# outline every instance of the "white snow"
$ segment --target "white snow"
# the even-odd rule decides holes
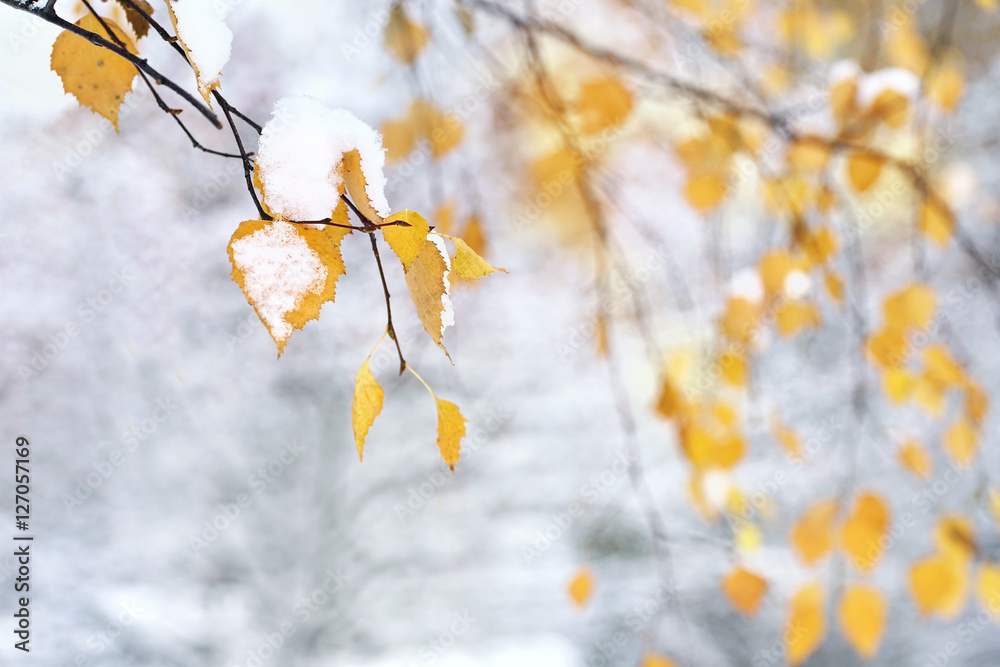
[[[232,243],[234,261],[243,273],[245,292],[276,339],[285,340],[292,334],[292,326],[285,319],[286,314],[296,309],[308,293],[322,291],[328,271],[318,256],[289,222],[277,221],[270,225]]]
[[[347,110],[329,107],[316,98],[300,95],[281,99],[275,105],[272,118],[265,126],[260,141],[257,162],[264,187],[265,201],[273,215],[289,220],[314,220],[328,218],[338,204],[342,179],[337,170],[345,153],[357,149],[361,158],[361,166],[366,182],[366,191],[374,209],[384,218],[390,214],[384,191],[386,180],[383,169],[385,159],[380,134]]]
[[[828,82],[831,87],[835,86],[843,81],[851,79],[855,79],[862,73],[859,65],[855,60],[839,60],[831,66],[828,76]]]
[[[442,337],[446,327],[455,325],[455,320],[453,304],[450,295],[450,291],[451,285],[448,277],[451,269],[451,261],[446,246],[442,237],[436,234],[431,234],[427,236],[435,245],[443,258],[446,268],[442,278],[444,286],[444,291],[442,295],[441,330]]]
[[[225,19],[232,7],[231,3],[212,0],[171,0],[168,4],[177,34],[196,69],[199,90],[206,99],[210,90],[217,86],[222,70],[230,58],[233,35],[226,23]]]
[[[762,303],[764,296],[764,286],[759,273],[756,268],[744,268],[735,273],[731,280],[729,290],[730,294],[735,297],[741,297],[752,303]]]
[[[861,108],[868,108],[884,91],[891,90],[900,94],[912,101],[916,99],[920,86],[919,78],[912,72],[903,68],[893,67],[875,71],[861,77],[858,86],[858,103]]]
[[[812,281],[808,274],[799,270],[791,270],[785,277],[782,287],[785,294],[792,299],[799,299],[805,296],[812,288]]]

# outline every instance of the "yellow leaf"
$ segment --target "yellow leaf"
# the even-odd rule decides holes
[[[130,91],[137,72],[136,67],[123,58],[101,47],[96,46],[84,38],[64,30],[54,41],[51,56],[51,69],[60,77],[65,91],[75,96],[79,103],[110,121],[117,131],[119,110],[126,93]],[[76,22],[77,26],[101,36],[111,41],[115,41],[91,13]],[[129,52],[137,55],[137,50],[129,37],[111,20],[103,19]]]
[[[477,215],[472,215],[466,222],[462,232],[462,237],[471,249],[481,256],[486,254],[487,245],[481,222]]]
[[[846,588],[841,599],[839,614],[839,623],[845,639],[860,656],[870,660],[877,654],[885,629],[888,607],[884,596],[877,590],[862,585],[850,584]]]
[[[811,303],[791,302],[780,306],[776,312],[777,328],[781,335],[786,337],[794,335],[804,329],[818,326],[821,320],[817,307]]]
[[[837,239],[833,231],[828,227],[824,227],[809,232],[807,236],[803,239],[802,246],[810,260],[815,264],[823,264],[833,256],[837,249]]]
[[[884,163],[881,158],[867,153],[853,153],[848,159],[848,174],[850,182],[857,192],[862,193],[868,190],[878,178],[881,172]]]
[[[662,656],[654,654],[647,654],[645,657],[640,667],[677,667],[675,662]]]
[[[579,115],[581,131],[588,134],[621,124],[631,112],[633,104],[632,96],[628,89],[616,77],[608,77],[583,83],[576,104],[576,110]]]
[[[363,454],[365,439],[368,432],[374,421],[381,412],[383,405],[383,390],[372,373],[370,368],[369,359],[366,360],[357,373],[355,390],[352,407],[352,424],[356,446],[359,456],[359,460],[363,460]]]
[[[965,86],[965,78],[960,69],[951,63],[945,63],[935,69],[928,78],[927,87],[929,97],[940,107],[948,111],[954,111],[957,107]]]
[[[385,220],[386,223],[395,222],[405,222],[410,226],[395,225],[381,227],[383,237],[402,263],[404,271],[408,271],[410,267],[423,249],[427,241],[429,230],[429,224],[425,218],[415,211],[405,210],[393,214]]]
[[[826,623],[823,610],[824,601],[822,587],[818,584],[810,584],[799,590],[791,600],[789,616],[783,636],[785,641],[787,661],[793,667],[802,663],[820,646],[826,635]]]
[[[409,118],[386,121],[381,127],[382,140],[386,153],[386,160],[392,162],[404,159],[412,150],[419,135]]]
[[[965,400],[965,414],[975,424],[980,424],[984,418],[989,405],[989,399],[982,387],[973,381],[969,380],[966,384],[965,389],[966,393]]]
[[[839,304],[843,302],[844,296],[844,288],[843,281],[836,272],[830,271],[832,272],[827,273],[825,279],[825,285],[828,292],[835,302]]]
[[[830,94],[830,105],[833,116],[842,124],[850,117],[855,114],[857,109],[856,104],[857,82],[855,77],[841,79],[831,87]]]
[[[734,545],[737,551],[742,554],[749,554],[759,549],[763,542],[763,536],[759,528],[755,524],[747,522],[736,529],[734,536]]]
[[[228,250],[232,267],[232,278],[238,284],[275,341],[280,356],[288,339],[295,329],[302,329],[307,321],[318,318],[322,304],[335,299],[337,279],[346,272],[340,251],[340,242],[351,230],[326,226],[322,227],[291,224],[280,220],[272,221],[251,220],[241,223],[229,242]]]
[[[431,235],[425,241],[422,249],[404,276],[412,300],[416,308],[418,316],[425,330],[436,344],[448,355],[441,339],[445,328],[454,324],[454,314],[450,294],[450,284],[448,276],[451,269],[450,259],[440,236]]]
[[[936,555],[916,561],[911,567],[909,575],[910,591],[918,610],[923,614],[936,614],[945,618],[954,618],[964,607],[968,591],[968,565],[961,560],[945,555]]]
[[[797,434],[790,428],[778,422],[773,425],[774,434],[777,440],[791,456],[798,458],[802,457],[802,452]]]
[[[368,186],[367,181],[362,169],[360,152],[356,148],[344,153],[342,161],[343,178],[347,191],[355,205],[364,217],[374,224],[381,224],[383,220],[379,213],[375,210],[367,190]],[[347,206],[341,200],[338,204],[338,210]]]
[[[493,267],[476,253],[465,241],[457,237],[447,236],[456,246],[456,255],[454,261],[454,270],[460,277],[468,279],[478,279],[489,275],[494,272],[501,271],[506,273],[505,269]]]
[[[460,118],[456,113],[443,113],[429,101],[421,100],[416,100],[411,107],[410,114],[418,135],[426,138],[430,143],[432,153],[435,158],[441,157],[459,144],[464,136],[464,128]]]
[[[937,417],[943,413],[945,396],[945,387],[929,378],[926,373],[917,377],[913,390],[913,397],[919,407],[923,409],[930,415]]]
[[[148,33],[150,26],[147,20],[129,4],[118,0],[118,3],[125,12],[126,18],[132,29],[137,39],[142,39]],[[135,0],[135,4],[139,6],[151,17],[154,11],[153,7],[143,0]]]
[[[806,511],[793,528],[791,539],[794,549],[803,562],[811,566],[827,554],[833,548],[836,537],[834,529],[838,506],[834,500],[824,500],[815,504]]]
[[[211,106],[211,92],[220,86],[221,71],[210,71],[209,67],[222,67],[225,62],[215,57],[204,58],[207,52],[204,45],[210,33],[212,40],[219,39],[218,31],[229,32],[222,18],[222,14],[216,14],[217,22],[207,27],[202,22],[211,18],[213,14],[203,15],[189,12],[178,20],[175,7],[179,0],[168,0],[166,4],[177,41],[182,48],[195,74],[198,91]],[[189,10],[193,3],[187,0],[185,6]],[[231,38],[231,33],[223,36]],[[192,44],[196,48],[189,48]]]
[[[460,458],[461,440],[465,437],[467,420],[462,416],[457,405],[449,401],[435,397],[438,416],[437,433],[438,431],[437,445],[444,461],[453,472],[454,466]]]
[[[978,435],[972,424],[964,417],[959,417],[949,428],[944,436],[944,448],[949,457],[956,465],[964,467],[970,465],[975,455],[978,443]]]
[[[917,378],[910,372],[904,368],[900,367],[893,367],[886,369],[883,378],[883,385],[887,395],[895,403],[903,403],[911,397],[917,384]]]
[[[928,378],[938,383],[958,387],[964,384],[967,379],[964,371],[945,346],[941,344],[935,344],[924,348],[923,355]]]
[[[951,239],[954,233],[955,222],[951,212],[948,208],[938,197],[928,197],[922,203],[919,220],[919,228],[928,237],[939,245],[944,245]]]
[[[757,612],[761,600],[768,588],[767,581],[756,574],[742,567],[737,567],[722,581],[722,590],[734,609],[747,616],[753,616]]]
[[[994,520],[1000,525],[1000,490],[993,489],[989,493],[989,502],[990,510],[993,515]]]
[[[932,461],[927,451],[922,445],[915,441],[911,440],[904,444],[900,449],[898,453],[901,464],[909,471],[916,476],[926,480],[931,476],[933,466]]]
[[[690,177],[685,187],[685,196],[691,206],[701,213],[705,213],[712,210],[718,206],[726,194],[726,183],[717,173],[705,173]]]
[[[905,96],[891,89],[886,89],[876,98],[871,106],[870,113],[881,120],[894,129],[898,129],[904,125],[908,117],[909,99]]]
[[[593,593],[594,585],[593,577],[589,569],[585,568],[581,568],[575,575],[569,584],[568,591],[571,598],[578,607],[583,607],[588,603]]]
[[[397,59],[406,64],[412,63],[424,48],[428,40],[428,33],[423,27],[409,18],[404,11],[402,4],[396,4],[391,11],[389,20],[385,27],[384,41],[387,48]]]
[[[995,622],[999,619],[998,612],[1000,610],[1000,567],[995,563],[985,563],[980,567],[977,579],[977,593],[981,606],[989,612]]]
[[[795,168],[809,172],[821,171],[827,164],[830,154],[830,149],[828,143],[820,137],[814,136],[803,136],[797,138],[790,143],[786,158],[789,164]]]
[[[867,340],[867,350],[874,360],[882,367],[887,369],[900,367],[906,357],[908,345],[907,341],[903,334],[903,328],[890,325],[883,329],[872,334]]]
[[[872,493],[864,493],[858,497],[853,512],[845,523],[842,536],[842,546],[858,569],[863,573],[869,571],[881,557],[884,552],[879,542],[888,530],[890,523],[890,511],[882,498]]]
[[[756,334],[760,320],[760,306],[742,297],[730,297],[727,302],[725,311],[720,321],[720,328],[727,337],[736,342],[745,343],[751,339]]]
[[[686,400],[680,390],[669,377],[665,377],[663,383],[660,394],[655,407],[655,411],[662,417],[666,419],[671,419],[676,417],[680,417],[687,414],[689,410]]]
[[[731,352],[725,352],[720,355],[718,363],[727,382],[735,386],[746,386],[748,374],[748,365],[746,359],[738,354]]]
[[[883,308],[884,314],[888,324],[898,329],[913,327],[921,329],[926,329],[934,315],[937,301],[935,293],[929,286],[914,283],[909,286],[895,293],[886,299]]]
[[[964,562],[971,562],[978,552],[973,526],[970,520],[965,516],[949,514],[940,518],[934,532],[934,541],[941,555],[958,559]]]

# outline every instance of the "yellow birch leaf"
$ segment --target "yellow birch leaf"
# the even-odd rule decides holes
[[[445,328],[454,324],[454,313],[450,295],[450,283],[448,278],[451,268],[450,259],[440,236],[432,235],[426,239],[420,252],[404,276],[411,297],[422,325],[433,341],[448,355],[441,339]]]
[[[799,590],[791,600],[789,616],[783,636],[785,641],[787,662],[793,667],[802,663],[818,648],[825,638],[826,630],[826,622],[823,610],[824,598],[822,587],[818,584],[810,584]]]
[[[926,373],[916,377],[916,382],[913,389],[913,397],[918,406],[925,410],[928,414],[937,417],[943,414],[945,401],[945,387],[929,378]]]
[[[411,121],[414,125],[417,136],[425,137],[430,143],[432,153],[435,158],[439,158],[459,144],[464,136],[464,127],[459,116],[455,113],[443,113],[431,102],[424,100],[416,100],[411,106],[410,115]]]
[[[829,160],[830,150],[828,143],[820,137],[814,136],[803,136],[795,139],[789,145],[786,157],[787,161],[792,167],[809,172],[816,172],[822,170]]]
[[[646,654],[640,667],[677,667],[677,664],[673,661],[665,657],[655,654]]]
[[[239,286],[276,343],[279,357],[294,330],[303,328],[307,321],[318,318],[322,304],[335,299],[337,279],[346,272],[340,250],[340,243],[350,230],[340,228],[297,225],[278,220],[272,221],[251,220],[241,223],[229,242],[228,250],[232,267],[232,278]]]
[[[454,233],[455,202],[449,199],[439,204],[435,211],[433,216],[434,224],[434,231],[446,235]]]
[[[408,270],[423,249],[428,238],[429,224],[423,216],[416,212],[408,210],[404,210],[393,214],[386,219],[385,223],[398,222],[405,222],[410,226],[394,225],[381,227],[384,239],[400,260],[403,266],[404,272]]]
[[[835,523],[837,511],[837,503],[833,500],[824,500],[815,504],[806,511],[793,528],[791,539],[792,544],[797,554],[804,563],[812,565],[827,554],[833,548],[836,538],[835,529]]]
[[[921,479],[928,480],[933,470],[933,466],[931,458],[926,449],[919,443],[911,439],[901,447],[898,453],[900,463],[910,472]]]
[[[725,311],[720,321],[720,328],[725,335],[732,340],[741,343],[745,343],[753,337],[757,330],[760,321],[761,311],[760,306],[742,297],[730,297],[727,302]]]
[[[978,442],[978,435],[972,424],[964,417],[959,417],[949,428],[944,436],[944,448],[949,457],[956,465],[965,467],[970,465],[976,453]]]
[[[792,302],[782,305],[776,312],[777,327],[780,334],[786,337],[792,336],[806,328],[818,326],[821,320],[817,307],[811,303]]]
[[[585,568],[581,568],[575,575],[568,586],[568,591],[571,598],[576,606],[581,607],[585,606],[589,601],[593,593],[594,585],[593,577],[589,569]]]
[[[932,380],[941,384],[956,387],[962,386],[967,380],[966,373],[943,344],[935,344],[924,348],[923,353],[927,377]]]
[[[980,605],[989,612],[995,622],[1000,618],[1000,567],[995,563],[984,563],[979,570],[976,587]]]
[[[582,84],[576,103],[576,110],[579,115],[581,131],[588,134],[619,125],[627,118],[633,107],[632,95],[617,77],[607,77]]]
[[[666,419],[672,419],[676,417],[681,417],[687,414],[689,409],[686,399],[681,391],[669,377],[665,377],[662,384],[661,391],[656,403],[655,410],[660,416]]]
[[[65,92],[71,94],[83,105],[110,121],[117,133],[119,110],[126,93],[131,91],[134,79],[137,75],[136,67],[123,58],[68,31],[63,31],[56,39],[52,47],[50,67],[60,77]],[[115,42],[94,15],[88,14],[75,23],[79,27],[99,35],[111,41]],[[124,44],[127,51],[137,55],[136,47],[122,29],[109,19],[103,19],[115,36]]]
[[[412,150],[419,136],[412,122],[407,118],[386,121],[381,127],[382,141],[385,149],[387,161],[394,162],[404,159]]]
[[[454,271],[462,278],[471,279],[478,279],[499,271],[507,273],[505,269],[493,267],[475,252],[462,238],[447,236],[456,245],[456,255],[453,264]]]
[[[935,69],[928,78],[927,87],[929,97],[940,107],[948,111],[955,111],[965,88],[965,79],[961,70],[952,63],[944,63]]]
[[[825,285],[828,292],[833,299],[838,304],[842,304],[844,297],[844,285],[842,280],[836,272],[831,271],[825,275]]]
[[[368,432],[374,421],[379,415],[383,406],[383,390],[375,378],[370,368],[369,359],[366,360],[357,373],[355,390],[352,407],[352,424],[356,446],[359,456],[359,460],[363,460],[364,443]]]
[[[148,21],[132,6],[120,0],[117,2],[125,12],[126,18],[138,40],[147,35],[150,28]],[[154,12],[153,7],[143,0],[135,0],[135,4],[139,5],[150,17]]]
[[[385,27],[384,42],[389,51],[400,61],[407,64],[411,64],[425,47],[429,36],[425,28],[413,21],[408,17],[401,4],[396,4],[391,11],[389,20]]]
[[[965,414],[975,424],[980,424],[984,418],[989,406],[989,399],[985,392],[980,385],[971,380],[966,383],[965,390],[966,393],[964,405]]]
[[[726,182],[715,172],[690,176],[685,187],[685,196],[690,205],[699,212],[704,213],[712,210],[718,206],[726,194]]]
[[[940,518],[934,532],[934,542],[940,554],[968,563],[972,561],[978,552],[978,548],[972,523],[968,518],[960,515],[948,514]]]
[[[846,588],[840,602],[839,618],[841,630],[846,640],[859,655],[870,660],[876,655],[885,631],[886,620],[888,613],[888,606],[882,593],[875,589],[856,584],[850,584]]]
[[[907,287],[894,293],[884,301],[883,311],[888,324],[898,329],[902,329],[906,327],[927,328],[935,313],[937,300],[935,293],[931,287],[917,283],[913,283]]]
[[[922,204],[919,219],[919,228],[925,235],[939,245],[945,245],[952,237],[954,233],[955,222],[951,212],[940,199],[933,197],[927,197]]]
[[[449,401],[435,397],[438,416],[437,433],[438,431],[437,445],[444,461],[453,472],[454,466],[460,458],[461,440],[465,437],[467,420],[462,416],[457,405]]]
[[[758,550],[763,543],[763,534],[756,524],[750,523],[745,523],[736,529],[733,542],[738,553],[745,554],[753,553]]]
[[[883,378],[883,386],[888,396],[893,402],[898,404],[907,401],[913,394],[917,383],[917,379],[914,374],[902,367],[891,367],[886,369]]]
[[[856,567],[863,573],[868,572],[882,556],[884,551],[880,543],[881,538],[887,533],[890,523],[890,512],[884,500],[876,494],[864,493],[858,497],[852,513],[845,523],[842,535],[842,546]]]
[[[867,350],[876,363],[883,368],[899,368],[906,357],[908,345],[902,328],[890,325],[876,332],[869,337],[867,343]]]
[[[842,124],[849,118],[855,114],[857,110],[856,102],[857,86],[856,76],[840,80],[831,87],[830,94],[830,105],[833,116]]]
[[[367,191],[368,185],[362,169],[360,152],[355,148],[343,154],[342,162],[343,178],[347,191],[358,210],[373,224],[379,224],[383,222],[382,218],[374,208]],[[338,205],[338,210],[343,206],[342,200]]]
[[[185,0],[182,12],[177,11],[181,4],[178,0],[167,0],[166,4],[176,37],[176,41],[182,48],[195,74],[198,90],[208,104],[211,105],[211,93],[220,87],[221,70],[229,59],[229,48],[233,35],[223,19],[231,4],[208,6],[208,3]],[[222,42],[227,48],[216,48],[218,42]]]
[[[486,254],[487,245],[481,222],[477,215],[471,215],[466,222],[462,232],[462,237],[471,249],[481,256]]]
[[[865,153],[853,153],[848,159],[848,174],[850,182],[856,191],[860,193],[867,191],[878,178],[881,172],[884,163],[882,159],[876,156]]]
[[[871,106],[870,113],[881,120],[894,129],[898,129],[904,125],[908,117],[909,99],[897,91],[886,89],[876,98]]]
[[[718,362],[724,378],[729,384],[740,387],[746,386],[748,375],[749,374],[747,360],[742,356],[732,352],[725,352],[720,355]]]
[[[960,613],[965,604],[968,592],[968,565],[960,559],[939,554],[916,561],[911,567],[909,575],[910,591],[918,610],[923,614],[935,614],[945,618],[953,618]]]
[[[768,589],[768,584],[765,579],[742,567],[737,567],[722,581],[722,590],[734,609],[748,617],[756,614],[761,600]]]

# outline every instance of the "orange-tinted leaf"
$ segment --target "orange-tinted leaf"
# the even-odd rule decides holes
[[[860,193],[867,191],[878,178],[881,173],[884,163],[882,158],[866,153],[853,153],[848,159],[848,175],[850,182],[856,191]]]
[[[734,609],[747,616],[753,616],[756,612],[762,599],[768,588],[767,581],[756,574],[742,567],[737,567],[722,581],[722,590]]]
[[[588,603],[593,593],[594,585],[593,575],[588,568],[581,568],[575,575],[569,584],[568,591],[571,598],[578,607],[583,607]]]
[[[879,540],[887,533],[890,523],[890,511],[884,500],[878,495],[871,493],[864,493],[857,498],[853,511],[845,523],[842,538],[842,546],[858,569],[864,573],[873,567],[884,553]]]

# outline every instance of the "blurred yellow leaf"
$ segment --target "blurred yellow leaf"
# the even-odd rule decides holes
[[[824,500],[818,502],[809,508],[800,518],[793,528],[791,538],[791,543],[796,553],[805,564],[812,565],[829,553],[835,543],[836,538],[835,529],[835,524],[838,507],[834,500]]]
[[[934,69],[928,78],[927,85],[928,95],[940,107],[948,111],[953,111],[957,108],[965,86],[965,79],[961,70],[952,63],[946,62]]]
[[[971,423],[963,417],[958,417],[944,434],[944,448],[949,457],[956,465],[967,466],[971,464],[976,452],[978,441],[978,434]]]
[[[883,386],[889,398],[895,403],[902,403],[911,398],[917,383],[917,377],[912,373],[904,368],[898,367],[892,367],[886,369],[883,375]]]
[[[941,384],[958,387],[964,384],[967,380],[965,372],[943,344],[933,344],[924,348],[923,355],[928,378]]]
[[[737,354],[730,352],[725,352],[720,355],[718,362],[724,378],[729,384],[740,387],[746,386],[748,373],[748,366],[745,358]]]
[[[970,519],[960,515],[948,514],[940,518],[934,532],[934,541],[940,554],[957,559],[964,562],[971,562],[978,552],[973,526]]]
[[[988,611],[995,622],[1000,622],[1000,616],[998,612],[1000,608],[1000,567],[995,563],[989,562],[983,564],[979,569],[976,586],[978,598],[981,606]]]
[[[825,285],[828,292],[835,302],[839,304],[843,302],[844,296],[844,287],[843,282],[838,273],[831,271],[826,274],[825,281]]]
[[[407,64],[412,63],[425,47],[429,37],[425,28],[409,18],[401,4],[395,4],[391,10],[389,20],[385,27],[384,42],[389,51],[400,61]]]
[[[848,159],[848,176],[851,184],[857,192],[862,193],[868,190],[877,179],[881,173],[884,163],[883,158],[866,153],[852,153]]]
[[[890,523],[890,511],[884,500],[874,493],[864,493],[857,498],[853,511],[844,524],[842,538],[842,546],[856,567],[863,573],[871,569],[884,553],[879,540],[887,533]]]
[[[951,212],[945,204],[937,197],[929,197],[924,199],[921,208],[919,219],[919,228],[929,238],[939,245],[944,245],[951,239],[954,233],[955,222]]]
[[[685,189],[685,196],[690,205],[699,212],[704,213],[712,210],[718,206],[726,195],[726,183],[717,173],[704,173],[689,177]]]
[[[846,588],[841,599],[839,614],[840,627],[846,640],[859,655],[870,660],[876,655],[884,633],[888,609],[888,605],[884,597],[878,590],[857,584],[850,584]]]
[[[932,288],[918,283],[914,283],[894,293],[884,301],[883,310],[887,323],[896,328],[901,329],[908,327],[927,329],[936,309],[937,300],[936,295]]]
[[[878,118],[894,129],[898,129],[904,125],[908,117],[909,99],[902,94],[891,89],[886,89],[874,101],[869,111],[874,116]]]
[[[429,224],[425,218],[415,211],[403,210],[386,218],[385,223],[401,222],[407,225],[389,225],[380,227],[386,242],[401,261],[404,271],[408,271],[411,266],[426,244],[429,231]]]
[[[51,68],[61,79],[65,92],[74,95],[80,104],[109,120],[117,132],[119,112],[126,93],[130,91],[137,73],[136,67],[120,56],[93,44],[87,39],[64,30],[58,36],[53,45],[51,55]],[[88,14],[75,23],[78,27],[115,42],[93,14]],[[109,19],[102,19],[130,53],[137,54],[136,47],[122,29]]]
[[[626,119],[633,107],[632,95],[619,79],[613,76],[609,76],[584,83],[581,87],[576,103],[576,110],[579,115],[581,131],[588,134],[619,125]]]
[[[464,127],[459,116],[454,113],[444,113],[429,100],[417,99],[412,102],[406,115],[401,118],[389,120],[383,124],[382,131],[387,160],[396,161],[403,159],[416,147],[419,140],[426,139],[434,157],[439,158],[459,144],[464,136]]]
[[[930,477],[933,467],[932,461],[926,449],[919,443],[911,439],[903,445],[899,450],[898,454],[900,462],[909,472],[922,479],[926,480]]]
[[[910,591],[918,609],[923,614],[935,614],[945,618],[953,618],[963,609],[968,593],[968,565],[960,559],[943,555],[936,555],[916,561],[911,567],[909,577]]]
[[[818,326],[821,321],[819,312],[815,304],[796,301],[782,305],[778,309],[776,315],[778,332],[783,336],[788,337],[794,335],[804,329]]]
[[[789,615],[783,635],[788,663],[793,667],[805,661],[823,642],[826,632],[826,622],[823,609],[824,604],[822,587],[818,584],[811,584],[800,589],[791,600]]]
[[[383,405],[383,390],[370,370],[369,358],[362,365],[358,370],[352,408],[352,424],[356,446],[359,456],[359,460],[363,460],[364,443],[368,432],[374,421],[381,412]]]
[[[737,567],[722,581],[722,590],[734,609],[747,616],[752,616],[756,614],[760,603],[768,588],[768,584],[765,579],[742,567]]]
[[[590,570],[586,568],[580,568],[571,581],[568,588],[569,594],[574,603],[579,607],[585,606],[589,601],[593,593],[594,586],[594,582],[592,574]]]
[[[647,654],[643,660],[640,667],[677,667],[675,662],[665,657],[655,654]]]

